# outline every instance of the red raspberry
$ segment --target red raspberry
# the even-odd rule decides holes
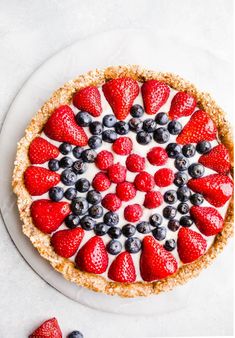
[[[174,180],[174,174],[172,170],[168,168],[163,168],[161,169],[160,169],[155,173],[154,178],[156,185],[160,187],[164,187],[168,186],[172,184]]]
[[[108,151],[104,150],[99,153],[98,154],[95,161],[97,167],[101,170],[107,170],[113,163],[114,157],[112,153]]]
[[[136,222],[142,217],[143,213],[141,206],[138,204],[131,204],[133,205],[128,205],[124,210],[124,218],[129,222]]]
[[[98,191],[104,191],[108,189],[110,187],[111,183],[106,174],[102,172],[98,172],[93,179],[92,184],[93,188]]]
[[[132,199],[136,196],[136,190],[133,184],[129,182],[122,182],[118,184],[117,183],[116,189],[116,193],[119,198],[123,201],[128,201]]]
[[[148,152],[147,157],[148,161],[153,165],[155,165],[159,166],[163,165],[167,162],[168,158],[168,157],[167,153],[164,148],[160,147],[154,147]]]
[[[149,209],[151,209],[159,207],[163,202],[163,198],[161,193],[157,191],[150,191],[145,194],[144,206]]]
[[[143,170],[144,170],[145,166],[145,158],[142,157],[136,154],[132,154],[127,157],[126,164],[127,169],[132,172],[139,172]]]
[[[112,147],[114,152],[120,155],[125,155],[123,156],[130,154],[130,153],[132,150],[133,145],[132,140],[128,137],[120,137],[114,142]]]
[[[119,163],[111,165],[108,169],[108,176],[111,182],[115,183],[119,183],[125,181],[126,177],[126,168]]]
[[[112,193],[107,193],[109,194],[105,195],[102,201],[102,206],[110,211],[114,211],[113,212],[117,210],[121,207],[122,203],[118,196],[117,195]]]
[[[136,189],[146,192],[152,190],[155,184],[153,176],[151,175],[147,172],[143,171],[136,175],[134,182]]]

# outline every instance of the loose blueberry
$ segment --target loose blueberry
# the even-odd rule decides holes
[[[163,112],[161,112],[157,114],[155,118],[156,123],[160,125],[166,125],[168,123],[169,119],[167,114]]]
[[[167,129],[163,127],[159,127],[161,128],[158,128],[154,131],[153,136],[154,140],[158,143],[160,144],[164,144],[164,143],[168,142],[168,141],[170,137],[170,135]]]
[[[168,241],[167,239],[164,245],[164,248],[168,251],[173,251],[176,247],[176,241],[173,239],[169,239]]]
[[[98,121],[93,121],[95,122],[91,122],[89,126],[89,127],[91,134],[96,135],[101,135],[103,131],[103,127],[102,123],[101,123]]]
[[[148,133],[144,131],[141,131],[137,133],[136,138],[136,139],[139,144],[146,145],[150,143],[152,139],[152,138],[151,134]]]
[[[194,145],[192,144],[187,144],[182,147],[182,152],[185,157],[189,158],[194,156],[196,152],[196,149]]]
[[[156,130],[157,126],[157,125],[154,119],[149,118],[145,120],[144,120],[143,124],[143,128],[146,132],[151,133],[152,133]]]
[[[80,174],[79,175],[84,173],[87,169],[88,168],[87,163],[84,163],[82,159],[77,159],[79,160],[75,161],[72,167],[72,169],[76,174]]]
[[[138,118],[134,118],[134,117],[130,119],[129,122],[129,126],[130,130],[135,132],[137,133],[141,131],[143,127],[143,121],[142,121]]]
[[[72,229],[78,227],[79,223],[80,225],[80,220],[79,216],[73,214],[69,214],[65,219],[65,223],[68,228]]]
[[[182,126],[180,122],[175,120],[171,120],[173,121],[169,122],[168,126],[168,130],[170,134],[174,135],[178,135],[181,131],[182,130]]]
[[[87,231],[93,230],[96,224],[96,223],[92,217],[85,215],[87,216],[85,216],[80,220],[80,224],[83,229]]]
[[[122,245],[119,241],[115,240],[111,240],[107,245],[106,247],[109,254],[110,253],[112,255],[116,255],[120,253],[122,249]]]
[[[161,226],[162,221],[162,217],[161,215],[156,213],[156,214],[151,215],[149,219],[150,224],[155,227],[159,226],[160,224]]]
[[[180,225],[184,227],[188,227],[192,226],[193,222],[193,220],[189,217],[191,216],[182,216],[180,219]]]
[[[136,104],[132,106],[130,112],[133,117],[138,117],[136,118],[143,116],[144,112],[144,110],[142,106],[138,104]]]
[[[72,200],[71,207],[72,212],[76,215],[84,215],[87,211],[89,206],[88,203],[85,198],[81,197],[77,197]]]
[[[179,155],[181,154],[181,146],[179,144],[175,143],[169,143],[166,148],[166,152],[167,152],[169,158],[175,158]]]
[[[64,191],[63,188],[59,187],[52,187],[51,189],[50,187],[49,194],[49,198],[53,201],[57,202],[61,200],[62,199],[64,195]]]
[[[190,200],[193,205],[197,205],[197,206],[202,204],[204,202],[204,198],[201,194],[197,193],[191,195]]]
[[[97,223],[95,226],[94,230],[96,235],[98,236],[102,236],[106,234],[108,231],[108,226],[104,223]]]
[[[71,186],[74,185],[77,180],[77,176],[74,171],[70,168],[69,169],[65,169],[61,174],[61,180],[63,184],[67,186]]]
[[[102,139],[100,137],[96,136],[91,136],[88,141],[88,144],[91,149],[96,149],[100,147],[101,147],[102,143]]]
[[[60,167],[63,168],[68,168],[72,167],[73,163],[73,162],[72,158],[68,157],[69,156],[64,156],[64,158],[63,156],[59,162]]]
[[[79,331],[74,331],[70,333],[67,338],[84,338],[83,334]]]
[[[122,232],[120,231],[122,230],[118,227],[113,226],[108,229],[108,234],[112,239],[116,239],[120,237]]]
[[[94,205],[90,207],[89,210],[89,214],[92,218],[97,219],[103,216],[103,210],[102,206],[98,205]]]
[[[211,146],[210,142],[206,141],[201,141],[196,145],[196,149],[198,153],[202,154],[207,153],[211,150]]]
[[[76,196],[77,198],[77,191],[76,189],[71,187],[72,188],[69,188],[65,191],[64,196],[66,199],[71,200],[75,198]]]
[[[86,149],[82,152],[81,156],[84,162],[91,163],[93,163],[94,162],[97,155],[98,154],[94,151],[96,150],[90,149]]]
[[[186,203],[180,203],[178,206],[177,210],[182,214],[187,214],[189,211],[189,205]]]
[[[185,185],[183,186],[178,188],[177,192],[177,196],[179,200],[179,201],[184,202],[188,201],[191,195],[191,192],[189,188]]]
[[[87,194],[86,198],[89,203],[95,205],[101,202],[102,196],[100,192],[94,190],[90,190]]]
[[[175,174],[174,183],[177,187],[180,187],[186,184],[187,184],[188,180],[188,175],[184,172],[178,172]]]
[[[117,138],[117,133],[113,130],[105,130],[102,134],[102,138],[104,142],[111,143],[113,143]]]
[[[91,123],[92,119],[90,114],[86,112],[80,111],[80,113],[79,111],[75,117],[76,122],[79,126],[83,127],[87,127]]]
[[[118,214],[110,211],[111,212],[107,212],[104,216],[104,223],[108,225],[109,226],[113,226],[117,225],[119,221],[119,217]]]
[[[104,126],[108,128],[110,128],[114,127],[117,121],[116,117],[112,114],[108,114],[110,115],[106,115],[103,117],[103,121],[102,121]]]
[[[59,149],[62,154],[65,155],[69,154],[72,150],[72,148],[71,144],[65,142],[61,144],[60,143]]]
[[[177,211],[175,207],[170,206],[166,206],[163,210],[163,214],[164,218],[169,219],[173,219],[176,215]]]
[[[49,170],[54,171],[58,171],[60,167],[59,162],[59,161],[55,159],[51,159],[50,161],[49,159],[48,166]]]
[[[115,130],[117,134],[122,135],[126,135],[129,131],[129,127],[128,123],[127,123],[123,121],[118,121],[115,125]]]
[[[177,195],[175,190],[168,190],[170,191],[166,191],[164,194],[164,201],[169,204],[173,204],[176,203],[177,199]]]
[[[166,237],[167,229],[164,227],[162,226],[158,226],[160,227],[155,227],[157,228],[153,229],[152,233],[155,239],[158,239],[156,240],[161,241],[165,239]]]
[[[143,222],[138,223],[136,227],[137,231],[142,234],[147,234],[151,232],[151,230],[150,223],[146,222],[143,221]]]
[[[78,146],[74,147],[72,152],[73,152],[74,157],[78,159],[80,158],[82,153],[84,149]]]
[[[199,163],[194,163],[190,165],[188,169],[189,175],[194,178],[197,178],[202,177],[205,171],[205,169],[203,165]]]
[[[188,169],[189,165],[189,163],[188,159],[181,155],[180,155],[178,156],[177,156],[174,162],[176,169],[180,171],[184,171]]]
[[[126,251],[128,251],[130,253],[138,253],[141,249],[141,240],[139,238],[135,237],[132,237],[128,238],[125,242],[125,247]]]
[[[134,235],[136,232],[136,227],[134,225],[127,223],[129,224],[124,225],[122,228],[122,232],[124,236],[128,238],[134,236]]]
[[[173,232],[177,231],[180,227],[180,224],[178,220],[174,219],[170,219],[168,223],[168,226],[169,230],[173,231]]]
[[[75,186],[77,191],[82,192],[87,192],[89,190],[90,186],[90,182],[85,178],[82,178],[77,181]]]

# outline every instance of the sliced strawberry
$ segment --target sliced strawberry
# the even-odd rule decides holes
[[[185,92],[178,92],[173,98],[171,104],[171,105],[169,113],[169,117],[172,119],[177,119],[184,116],[188,116],[192,114],[196,106],[196,101],[193,96]]]
[[[30,195],[34,196],[41,195],[47,192],[50,188],[54,186],[60,182],[60,175],[45,168],[41,167],[33,166],[29,166],[26,170],[24,174],[24,181],[26,188],[30,194]]]
[[[136,273],[133,261],[130,253],[126,252],[121,252],[112,263],[110,266],[108,273],[108,277],[113,280],[117,282],[127,283],[131,283],[135,281],[136,279]]]
[[[72,109],[67,105],[63,105],[56,109],[52,114],[48,120],[44,128],[45,134],[50,138],[60,142],[67,142],[77,146],[84,146],[88,143],[88,138],[84,131],[81,127],[76,124],[74,114]]]
[[[137,81],[130,78],[116,78],[118,79],[113,79],[104,84],[102,88],[104,94],[106,99],[110,105],[116,117],[120,120],[124,120],[128,115],[135,99],[139,93],[139,87]]]
[[[170,92],[170,88],[163,82],[155,80],[148,80],[142,85],[141,90],[143,98],[144,105],[146,113],[151,115],[156,114],[159,110],[166,102],[169,96]]]
[[[209,236],[215,235],[221,231],[223,227],[224,224],[222,216],[220,214],[215,208],[211,207],[206,207],[194,206],[190,208],[190,213],[196,225],[202,234]]]
[[[216,207],[220,207],[224,205],[231,197],[233,192],[233,183],[232,179],[227,176],[222,175],[218,174],[213,174],[199,178],[193,179],[188,180],[188,187],[194,191],[202,194],[209,203]]]
[[[93,116],[95,117],[99,116],[102,112],[101,101],[101,96],[99,91],[97,87],[93,86],[88,86],[88,87],[81,89],[74,94],[73,97],[73,102],[74,106],[81,110],[88,112]]]
[[[103,240],[98,236],[94,236],[86,242],[84,246],[80,249],[77,255],[75,260],[76,264],[77,267],[83,271],[85,271],[91,273],[100,274],[105,272],[107,268],[108,264],[108,256]]]
[[[207,113],[201,110],[197,110],[192,116],[181,132],[176,139],[177,143],[182,144],[197,143],[201,141],[211,141],[215,139],[216,137],[217,129],[214,123],[210,117]]]
[[[62,333],[56,318],[52,318],[42,323],[29,337],[30,338],[62,338]]]
[[[50,233],[56,230],[63,222],[66,217],[70,212],[70,208],[68,203],[66,202],[54,202],[49,200],[43,199],[39,200],[35,200],[31,205],[31,215],[34,225],[40,230],[45,233]]]
[[[199,158],[199,162],[205,166],[221,174],[226,174],[229,172],[230,168],[230,158],[229,153],[227,149],[223,144],[219,144],[213,148],[212,149],[209,153],[204,154]]]
[[[31,143],[29,147],[29,151],[28,153],[30,161],[33,164],[40,164],[44,163],[49,160],[55,158],[59,155],[59,151],[57,147],[50,143],[45,139],[41,137],[36,137]]]
[[[140,269],[141,275],[144,281],[148,281],[149,282],[165,278],[175,273],[178,267],[177,262],[173,255],[168,251],[164,249],[164,247],[151,236],[147,236],[143,238],[142,247],[142,251],[140,259]]]
[[[191,229],[182,227],[179,231],[178,234],[177,244],[179,257],[183,263],[190,263],[196,260],[200,257],[205,253],[207,247],[207,243],[205,239],[203,238],[201,234],[192,230]]]
[[[84,236],[84,230],[81,228],[76,228],[74,229],[62,230],[55,232],[51,238],[51,243],[53,247],[55,252],[59,255],[63,257],[68,258],[74,255],[78,249],[81,242]]]

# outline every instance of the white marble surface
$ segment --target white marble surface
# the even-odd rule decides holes
[[[194,78],[189,78],[203,89],[210,91],[219,103],[231,114],[232,109],[231,68],[232,46],[231,36],[232,24],[232,0],[218,0],[142,1],[74,1],[50,0],[34,1],[0,0],[0,72],[1,76],[0,101],[1,120],[7,111],[11,101],[26,79],[45,59],[76,40],[111,29],[136,28],[148,29],[163,35],[179,39],[194,48],[203,49],[208,62],[209,88],[203,87],[203,78],[207,74],[200,72],[200,66]],[[80,329],[86,338],[101,337],[99,338],[181,336],[232,335],[232,278],[230,273],[232,264],[232,244],[231,242],[212,266],[201,274],[200,281],[196,279],[190,282],[192,292],[200,286],[197,299],[180,311],[156,316],[134,316],[130,317],[99,312],[92,310],[72,301],[60,294],[36,275],[22,258],[11,241],[1,221],[0,222],[0,253],[2,269],[0,271],[0,337],[24,338],[41,321],[51,316],[57,317],[65,334],[76,328]],[[180,61],[180,55],[176,55],[181,72],[186,77],[190,72]],[[191,53],[192,67],[196,64],[197,53]],[[136,53],[140,53],[141,45],[136,44]],[[168,53],[174,54],[169,45]],[[214,277],[208,280],[208,273]],[[220,61],[213,63],[214,57]]]

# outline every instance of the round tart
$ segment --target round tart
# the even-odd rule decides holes
[[[232,159],[233,148],[231,131],[223,111],[208,94],[198,91],[194,85],[176,75],[145,70],[137,66],[119,66],[90,72],[67,83],[53,94],[31,121],[18,145],[13,178],[13,188],[18,198],[18,206],[24,233],[43,257],[68,280],[93,290],[125,297],[147,296],[171,289],[195,276],[212,261],[223,248],[233,231],[233,202]]]

